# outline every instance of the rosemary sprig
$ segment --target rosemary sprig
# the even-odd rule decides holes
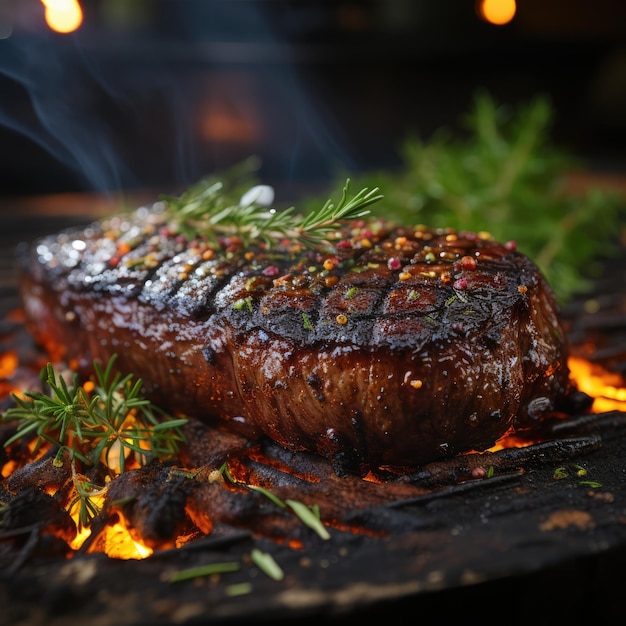
[[[124,472],[131,459],[137,464],[143,465],[155,458],[163,459],[175,456],[184,438],[179,428],[188,420],[171,418],[140,395],[141,379],[134,381],[132,375],[123,376],[113,368],[117,356],[113,355],[104,369],[96,361],[90,386],[80,384],[78,374],[73,374],[71,384],[49,364],[41,370],[41,381],[50,392],[25,391],[23,397],[13,394],[15,405],[3,413],[2,420],[6,422],[17,422],[16,433],[4,443],[7,448],[19,440],[34,441],[33,455],[37,455],[45,444],[57,449],[55,464],[62,465],[64,455],[69,455],[73,482],[76,496],[69,507],[80,504],[80,521],[85,527],[97,512],[95,499],[102,496],[105,488],[92,483],[79,470],[77,462],[88,468],[101,464],[112,478]]]
[[[461,230],[486,231],[499,241],[517,240],[520,250],[536,261],[562,303],[566,303],[574,294],[588,292],[600,263],[619,249],[619,234],[626,216],[626,202],[617,194],[597,186],[584,192],[573,193],[568,186],[568,176],[586,166],[575,154],[555,143],[550,135],[555,114],[549,99],[541,95],[515,107],[496,103],[487,93],[479,93],[461,128],[442,128],[426,141],[414,133],[407,135],[399,150],[400,164],[397,168],[381,171],[369,171],[352,178],[358,186],[376,186],[384,190],[385,198],[380,208],[388,218],[402,224],[426,224],[433,227],[451,227]],[[319,198],[313,197],[302,202],[304,208],[317,205]],[[337,172],[337,180],[346,178],[346,171]]]
[[[217,177],[211,177],[191,187],[179,197],[163,196],[174,229],[189,239],[204,235],[215,241],[220,237],[237,236],[246,244],[256,240],[263,240],[268,247],[285,238],[299,242],[308,247],[325,243],[328,235],[336,229],[341,221],[362,218],[369,214],[369,206],[380,200],[383,196],[378,193],[378,188],[370,189],[364,188],[354,195],[349,194],[350,179],[346,179],[341,199],[336,203],[329,199],[322,206],[305,215],[298,214],[294,206],[280,210],[262,204],[261,194],[250,193],[254,187],[237,200],[236,191],[241,191],[241,184],[234,190]]]

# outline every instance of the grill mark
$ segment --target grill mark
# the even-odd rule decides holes
[[[322,278],[311,275],[303,287],[276,284],[263,273],[269,265],[277,265],[280,276],[289,274],[296,264],[320,266],[322,257],[305,252],[294,258],[285,250],[262,251],[252,248],[253,261],[248,261],[240,254],[228,260],[225,252],[217,250],[213,259],[203,259],[199,248],[197,260],[189,264],[194,255],[188,243],[162,236],[148,229],[142,234],[139,228],[130,228],[110,243],[100,244],[106,236],[106,229],[92,227],[86,240],[88,249],[79,267],[66,266],[64,270],[71,287],[78,290],[134,297],[160,311],[170,308],[197,320],[204,320],[216,314],[228,322],[239,332],[265,331],[307,345],[329,341],[364,346],[383,343],[400,348],[412,341],[416,333],[468,333],[492,313],[489,301],[493,285],[487,282],[483,301],[483,284],[476,284],[471,296],[474,303],[446,303],[456,292],[435,278],[422,277],[419,267],[434,274],[451,266],[425,261],[423,242],[415,241],[399,249],[394,240],[400,231],[390,231],[371,248],[334,250],[340,265],[327,274],[338,278],[338,283],[324,288]],[[502,249],[492,246],[480,257],[492,266],[486,277],[496,268],[506,275],[511,263],[504,260]],[[117,265],[98,273],[94,269],[97,263],[106,264],[108,252],[126,243],[133,248],[122,256]],[[507,286],[505,280],[499,287],[499,303],[509,298],[512,305],[519,295]],[[412,277],[407,281],[400,281],[398,272],[387,263],[393,258],[404,268],[412,269]],[[67,244],[74,237],[84,237],[86,231],[76,230],[67,235],[60,256],[70,259],[71,249]],[[430,298],[415,304],[408,304],[409,289],[426,292]],[[260,288],[244,290],[245,278],[258,277]],[[355,297],[353,309],[346,295],[353,288],[367,291]],[[442,241],[431,243],[434,250],[448,250],[449,246]],[[124,263],[140,262],[147,257],[146,267],[126,267]],[[188,276],[182,279],[176,277],[186,269]],[[206,275],[197,275],[203,267],[207,268]],[[181,262],[173,262],[177,255],[181,256]],[[238,299],[245,303],[238,308]]]

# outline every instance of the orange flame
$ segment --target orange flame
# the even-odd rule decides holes
[[[626,411],[626,383],[618,373],[611,372],[599,365],[578,357],[570,357],[568,363],[572,377],[577,383],[579,390],[594,398],[591,410],[594,414],[613,410]]]
[[[122,522],[117,522],[105,528],[104,535],[104,552],[111,558],[126,560],[134,559],[138,560],[146,558],[153,554],[153,550],[142,543],[134,539],[126,527]],[[87,534],[75,540],[75,544],[79,541],[80,546],[89,535],[89,531]],[[76,549],[76,544],[70,547]]]

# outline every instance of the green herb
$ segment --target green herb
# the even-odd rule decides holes
[[[248,484],[248,488],[263,494],[275,504],[281,508],[285,508],[289,507],[302,522],[317,533],[323,539],[329,539],[330,535],[328,531],[321,521],[319,509],[317,505],[310,507],[300,502],[290,499],[284,502],[270,491],[260,486]],[[226,462],[220,468],[220,473],[233,484],[237,484],[228,469]]]
[[[241,203],[242,181],[231,173],[210,177],[193,186],[178,197],[162,196],[175,229],[190,240],[202,234],[216,241],[219,237],[238,236],[246,244],[254,240],[263,240],[269,247],[284,238],[299,242],[308,247],[325,243],[327,236],[335,231],[341,221],[362,218],[370,213],[368,207],[382,198],[377,189],[364,188],[351,197],[349,193],[350,180],[346,179],[341,199],[336,204],[329,198],[321,208],[317,208],[304,215],[298,214],[293,206],[280,210],[261,205],[255,199]]]
[[[254,311],[253,310],[252,297],[250,296],[246,296],[248,297],[239,299],[233,303],[233,308],[237,310],[241,310],[246,309],[250,312]]]
[[[68,511],[71,515],[74,511],[75,507],[78,507],[78,513],[79,525],[81,528],[89,526],[92,519],[99,513],[100,509],[95,502],[106,494],[106,487],[96,485],[84,477],[77,473],[75,463],[71,464],[72,477],[75,493],[68,507]]]
[[[468,303],[468,299],[467,298],[461,291],[457,290],[455,290],[455,295],[458,299],[464,303]],[[474,311],[469,311],[472,312]]]
[[[303,324],[304,328],[307,330],[314,330],[314,327],[307,313],[303,312],[302,314]]]
[[[244,583],[233,584],[226,587],[226,594],[230,597],[234,597],[244,595],[251,593],[253,588],[251,583],[247,582],[242,582]]]
[[[268,490],[260,486],[254,485],[248,485],[248,488],[263,494],[275,504],[282,508],[286,508],[286,504],[281,500],[274,494]]]
[[[553,478],[558,480],[563,479],[569,477],[569,473],[566,467],[560,466],[554,470]],[[587,472],[586,468],[578,464],[575,464],[572,466],[575,476],[579,478],[586,476]],[[602,486],[600,482],[594,481],[590,481],[584,480],[577,483],[582,486],[586,486],[594,488],[598,488]]]
[[[49,389],[49,393],[26,391],[23,398],[13,394],[15,405],[1,416],[4,422],[17,422],[16,433],[3,444],[6,448],[19,440],[34,441],[33,455],[37,455],[44,444],[58,448],[54,463],[62,466],[64,455],[69,456],[76,495],[71,505],[80,504],[80,522],[85,527],[98,511],[93,499],[104,494],[105,488],[92,483],[79,471],[78,462],[84,467],[92,467],[101,463],[111,478],[123,473],[130,458],[142,466],[155,458],[161,459],[175,457],[184,438],[179,428],[188,420],[171,418],[140,395],[141,378],[134,382],[131,375],[123,376],[113,368],[117,356],[113,355],[104,369],[94,361],[93,391],[89,392],[79,382],[78,375],[73,373],[71,385],[49,363],[41,372],[42,383]]]
[[[179,582],[211,575],[238,571],[241,565],[237,562],[222,562],[220,563],[214,563],[185,569],[174,572],[167,577],[168,582]]]
[[[284,579],[284,572],[276,562],[271,554],[263,552],[256,548],[251,551],[251,559],[266,575],[273,579],[278,581]]]
[[[460,230],[487,231],[499,241],[517,240],[519,249],[537,263],[562,303],[576,293],[588,290],[600,261],[619,248],[619,234],[626,216],[626,202],[615,194],[597,189],[573,193],[568,187],[568,176],[586,165],[579,159],[553,142],[551,134],[554,111],[548,98],[541,95],[516,107],[499,105],[486,93],[479,93],[475,99],[472,110],[463,120],[465,128],[443,128],[427,140],[414,133],[408,135],[400,149],[400,165],[392,170],[366,172],[352,178],[356,185],[384,189],[385,198],[378,211],[401,224],[423,223],[433,227],[452,227]],[[347,173],[341,172],[338,180],[344,179]]]
[[[313,530],[323,539],[330,539],[330,535],[325,527],[320,520],[319,507],[316,505],[310,508],[301,502],[289,499],[286,503],[300,519],[303,523]]]
[[[345,295],[345,299],[351,299],[358,291],[358,287],[352,286],[347,291]]]

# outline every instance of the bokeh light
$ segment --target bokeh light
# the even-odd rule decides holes
[[[516,13],[516,0],[477,0],[477,14],[485,21],[495,25],[504,25],[512,21]]]
[[[51,29],[60,33],[69,33],[78,29],[82,23],[83,19],[83,12],[78,0],[41,0],[45,8],[45,16],[46,22]]]

